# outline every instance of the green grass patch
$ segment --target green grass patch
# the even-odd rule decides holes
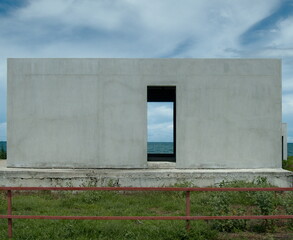
[[[291,220],[279,220],[269,221],[261,220],[257,221],[253,220],[191,221],[191,232],[185,231],[185,221],[119,221],[63,220],[38,220],[16,219],[13,223],[14,239],[136,239],[219,239],[223,238],[228,239],[229,234],[239,239],[248,232],[257,236],[261,233],[263,237],[267,234],[289,234],[293,229]],[[153,216],[179,216],[185,215],[185,194],[181,192],[136,192],[122,191],[116,192],[98,191],[76,192],[42,191],[40,192],[19,192],[13,193],[13,214],[24,215],[49,215],[80,216]],[[293,214],[293,197],[292,192],[288,192],[275,194],[270,192],[191,192],[191,215],[246,215],[257,214],[261,215],[270,214]],[[264,178],[259,178],[255,181],[250,183],[240,182],[222,182],[219,187],[266,187],[270,186]],[[7,239],[7,220],[0,219],[0,239]],[[6,214],[6,194],[0,193],[0,214]]]
[[[7,157],[7,153],[2,147],[0,150],[0,161],[2,159],[6,159]]]
[[[282,165],[283,165],[283,169],[291,171],[293,171],[293,156],[288,156],[287,160],[283,160]]]

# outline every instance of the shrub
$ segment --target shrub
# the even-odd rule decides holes
[[[284,208],[287,215],[293,215],[293,192],[289,192],[287,193],[286,194],[284,198],[283,196],[281,203]],[[288,221],[288,225],[293,231],[293,220],[291,219],[289,219]]]
[[[0,159],[7,159],[7,152],[2,148],[1,147],[0,154]]]
[[[210,203],[211,205],[212,203],[212,215],[218,216],[222,216],[237,215],[237,213],[241,215],[245,212],[243,208],[238,208],[237,212],[233,209],[231,207],[231,197],[226,193],[228,192],[219,192],[215,194],[214,193]],[[212,228],[221,232],[234,232],[242,230],[246,230],[246,220],[240,219],[242,220],[213,220],[212,223]]]

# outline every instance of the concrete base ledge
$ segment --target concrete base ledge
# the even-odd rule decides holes
[[[44,187],[65,186],[87,186],[91,185],[100,186],[116,186],[139,187],[147,187],[168,186],[180,183],[188,182],[200,187],[215,186],[224,181],[232,181],[237,180],[252,181],[258,177],[265,177],[272,184],[279,187],[293,187],[293,172],[288,171],[281,169],[197,169],[183,169],[167,168],[168,164],[160,164],[156,168],[156,163],[152,164],[149,169],[39,169],[17,168],[6,168],[6,161],[0,161],[0,186],[20,186],[35,187],[40,186]]]

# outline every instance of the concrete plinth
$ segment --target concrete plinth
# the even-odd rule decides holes
[[[101,186],[116,186],[139,187],[146,187],[169,186],[178,183],[188,182],[200,187],[215,186],[224,180],[227,181],[240,180],[247,181],[251,181],[259,177],[265,177],[272,184],[279,187],[293,187],[293,173],[282,169],[193,169],[176,169],[170,163],[158,164],[153,164],[145,169],[41,169],[19,168],[6,168],[6,161],[0,161],[0,186],[26,186],[35,187],[40,186],[44,187],[67,186],[86,186],[90,185]]]

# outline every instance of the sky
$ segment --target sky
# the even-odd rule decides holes
[[[173,142],[173,102],[148,102],[147,116],[148,120],[148,142]]]
[[[112,58],[278,58],[282,59],[282,75],[283,87],[282,98],[283,122],[288,122],[288,142],[293,142],[293,0],[144,0],[0,0],[0,140],[6,140],[6,58],[42,58],[65,57]],[[148,116],[154,116],[147,127],[157,132],[157,137],[149,137],[153,141],[171,141],[172,123],[172,106],[167,104],[159,106],[149,106]]]

